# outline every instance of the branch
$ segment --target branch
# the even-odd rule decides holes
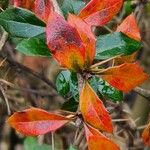
[[[150,101],[150,90],[143,89],[139,87],[136,87],[134,90],[134,91],[145,98]]]
[[[0,83],[0,89],[2,96],[4,99],[6,103],[7,107],[8,115],[12,114],[11,113],[9,104],[7,96],[4,89]]]
[[[16,71],[20,73],[21,72],[25,73],[26,74],[30,74],[34,76],[44,82],[49,86],[52,87],[56,92],[56,87],[49,79],[37,72],[32,70],[32,69],[29,68],[25,66],[10,58],[5,56],[2,54],[1,53],[1,57],[5,59],[6,59],[6,60],[9,64],[9,65],[15,69]]]
[[[7,39],[8,35],[8,33],[7,32],[3,30],[3,32],[2,36],[0,40],[0,51],[1,51]],[[1,29],[1,28],[0,27],[0,29]]]

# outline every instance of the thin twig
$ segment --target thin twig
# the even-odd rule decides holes
[[[90,67],[92,69],[104,64],[116,58],[120,57],[120,55],[116,55],[118,56],[115,56],[111,58],[105,60],[97,63],[95,64]]]
[[[8,33],[7,32],[3,30],[3,32],[2,36],[0,40],[0,51],[1,51],[7,39],[8,35]]]
[[[24,72],[26,74],[30,74],[41,80],[47,84],[47,85],[51,87],[55,90],[56,90],[56,86],[47,78],[41,74],[23,65],[12,59],[8,57],[6,57],[2,55],[3,58],[7,60],[6,61],[10,64],[9,65],[15,69],[16,71],[20,73],[20,72]]]
[[[10,107],[9,105],[7,96],[4,89],[3,88],[1,84],[0,85],[0,90],[4,99],[6,103],[8,114],[9,116],[11,114]]]
[[[51,133],[52,146],[52,150],[55,150],[55,145],[54,136],[54,132]]]
[[[137,86],[134,90],[134,91],[145,98],[150,101],[150,90],[148,90],[138,87]]]

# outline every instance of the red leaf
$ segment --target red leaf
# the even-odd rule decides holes
[[[89,67],[93,60],[95,52],[95,40],[94,36],[91,31],[91,29],[82,21],[83,20],[72,15],[69,16],[69,23],[65,21],[65,19],[61,16],[54,12],[50,14],[48,23],[46,29],[46,31],[47,43],[52,52],[54,56],[60,64],[60,65],[69,69],[78,71],[81,70],[86,69],[84,68]]]
[[[137,86],[143,83],[148,77],[149,76],[145,73],[144,73],[142,68],[137,64],[139,63],[125,63],[119,66],[114,67],[106,69],[106,71],[102,72],[105,74],[102,77],[111,85],[116,88],[124,92],[127,92],[131,90]]]
[[[81,39],[84,44],[86,51],[86,60],[85,65],[89,66],[90,65],[91,65],[93,61],[95,56],[96,44],[96,40],[94,35],[92,31],[91,30],[90,26],[87,24],[80,18],[74,15],[69,14],[68,18],[68,22],[72,27],[76,28],[77,31],[80,36]]]
[[[122,6],[123,2],[123,0],[101,0],[103,1],[99,0],[98,2],[94,0],[92,1],[91,1],[87,4],[88,5],[84,7],[79,14],[79,16],[85,20],[89,25],[94,26],[92,25],[97,26],[102,26],[104,25],[112,19],[114,15],[116,15],[119,11]],[[90,10],[90,11],[88,10],[89,8]]]
[[[85,132],[87,141],[88,147],[89,150],[120,150],[120,149],[115,143],[110,140],[97,130],[89,126],[86,126],[85,124],[84,129],[85,127]]]
[[[32,109],[27,109],[23,111],[14,113],[8,120],[8,123],[19,132],[25,135],[30,136],[34,136],[44,134],[48,132],[51,132],[56,130],[66,124],[69,120],[66,118],[60,115],[58,115],[44,111],[44,110],[36,108],[30,108]]]
[[[45,22],[49,21],[48,20],[49,15],[51,12],[52,10],[53,12],[53,6],[51,0],[35,0],[34,5],[34,6],[33,10],[38,17]]]
[[[143,142],[144,140],[145,145],[150,146],[150,122],[144,130],[142,134]]]
[[[82,90],[80,98],[80,109],[84,119],[86,122],[98,129],[112,133],[113,131],[112,122],[110,117],[105,107],[102,102],[93,90],[88,83],[85,83]]]
[[[127,17],[120,25],[119,27],[118,25],[117,31],[119,31],[120,33],[120,31],[124,33],[131,38],[136,39],[134,40],[140,41],[141,39],[140,32],[137,24],[136,21],[134,14],[133,13]]]

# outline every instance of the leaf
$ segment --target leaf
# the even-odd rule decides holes
[[[120,150],[120,149],[115,143],[110,140],[97,130],[89,126],[84,125],[86,137],[88,146],[88,150]]]
[[[42,20],[47,23],[48,21],[49,13],[50,15],[51,11],[53,11],[53,8],[51,0],[35,0],[34,2],[34,6],[33,10],[36,15],[37,16]]]
[[[0,13],[0,24],[7,32],[13,36],[22,37],[27,38],[36,36],[40,34],[44,33],[44,28],[45,24],[38,19],[33,13],[27,10],[20,8],[10,8]]]
[[[56,86],[58,93],[65,97],[66,98],[73,98],[77,101],[79,98],[78,86],[77,77],[76,73],[68,71],[62,71],[57,77],[56,82]]]
[[[66,99],[68,99],[68,101],[67,101],[63,104],[62,108],[69,111],[75,111],[77,108],[78,104],[79,94],[77,80],[77,74],[73,72],[67,71],[61,71],[57,77],[56,82],[56,86],[58,93],[62,95]],[[111,100],[116,102],[117,101],[122,101],[123,99],[123,93],[120,91],[119,91],[113,87],[108,84],[107,82],[100,78],[95,76],[91,76],[93,77],[89,80],[91,86],[94,90],[99,96],[103,95],[105,97]]]
[[[75,14],[77,15],[81,9],[85,6],[85,2],[84,2],[81,0],[64,0],[62,5],[61,8],[65,17],[68,17],[66,16],[70,13]]]
[[[144,130],[142,134],[142,138],[143,140],[145,145],[150,146],[150,122]]]
[[[134,53],[130,55],[124,56],[122,56],[115,58],[115,65],[120,65],[124,63],[131,63],[135,62],[137,54],[137,52]]]
[[[139,63],[125,63],[119,66],[114,67],[106,69],[103,73],[104,75],[101,77],[105,80],[111,85],[116,88],[124,92],[128,92],[137,86],[143,83],[148,77],[148,75],[142,71],[144,70],[137,64]]]
[[[61,108],[61,109],[73,112],[76,112],[79,104],[79,102],[77,102],[74,98],[70,98],[68,101],[64,102]]]
[[[32,137],[27,137],[24,141],[24,150],[51,150],[51,147],[49,145],[45,144],[39,145],[37,139],[38,138]]]
[[[93,61],[95,56],[96,44],[96,39],[92,31],[91,32],[91,27],[87,24],[80,18],[74,15],[69,14],[68,21],[68,22],[72,27],[76,28],[77,31],[80,36],[81,39],[84,44],[85,48],[85,52],[86,50],[85,54],[86,56],[84,64],[86,69],[87,68],[93,63]]]
[[[84,68],[85,54],[85,48],[83,43],[76,29],[68,24],[63,17],[58,14],[54,12],[49,16],[49,20],[47,25],[46,30],[47,43],[53,54],[53,55],[55,58],[60,64],[62,66],[72,70],[79,70]]]
[[[131,14],[126,18],[124,19],[126,20],[122,20],[124,21],[120,24],[121,25],[117,27],[117,31],[120,32],[122,32],[131,38],[136,39],[134,40],[140,41],[141,39],[140,32],[137,24],[136,21],[134,14],[133,13]]]
[[[110,99],[115,102],[120,101],[124,100],[123,99],[123,93],[120,91],[119,91],[108,84],[107,82],[100,78],[95,76],[93,76],[90,80],[90,84],[91,86],[97,94],[101,94],[106,97]]]
[[[37,139],[34,137],[27,137],[24,141],[24,150],[33,150],[34,148],[38,143],[37,144]]]
[[[31,10],[32,10],[34,2],[34,0],[12,0],[12,5],[16,6],[14,7],[20,7],[25,8]]]
[[[43,134],[50,132],[52,132],[58,129],[64,125],[69,121],[67,118],[60,115],[55,114],[47,112],[41,109],[35,108],[30,108],[32,109],[27,109],[23,111],[14,113],[11,117],[8,118],[8,123],[19,132],[27,136],[35,136]]]
[[[92,14],[96,12],[101,10],[104,6],[104,0],[92,0],[80,11],[79,16],[80,17],[83,19],[85,19],[91,15]]]
[[[108,112],[107,111],[102,101],[101,101],[93,90],[87,82],[86,82],[83,87],[82,92],[81,90],[80,103],[80,110],[85,121],[86,122],[98,129],[112,133],[113,131],[112,122]]]
[[[89,25],[94,26],[102,26],[104,25],[112,19],[119,11],[122,6],[123,2],[123,0],[110,0],[112,1],[108,0],[91,0],[81,11],[79,14],[79,18],[80,17],[86,21]]]
[[[106,59],[119,55],[130,55],[135,52],[140,48],[141,48],[141,43],[138,41],[132,39],[123,34],[124,33],[119,32],[116,32],[109,34],[98,37],[97,42],[97,50],[96,59]]]
[[[71,146],[70,145],[69,150],[77,150]]]
[[[34,38],[30,38],[22,40],[17,46],[16,49],[20,52],[26,55],[31,56],[44,56],[48,57],[51,56],[51,53],[49,49],[48,48],[48,47],[45,42],[44,39],[37,38],[33,37]]]

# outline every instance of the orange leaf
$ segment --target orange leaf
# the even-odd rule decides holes
[[[125,56],[121,56],[117,58],[115,58],[115,65],[120,65],[124,63],[130,63],[135,62],[136,57],[137,53],[136,51],[135,53],[134,53],[130,55]]]
[[[150,146],[150,122],[144,130],[142,134],[143,142],[144,140],[145,145]]]
[[[120,149],[115,143],[110,140],[97,130],[89,126],[84,125],[86,137],[87,141],[88,147],[89,150],[120,150]]]
[[[80,11],[79,16],[80,17],[83,19],[85,19],[91,15],[92,14],[102,9],[104,5],[104,0],[92,0]]]
[[[82,114],[85,121],[96,128],[98,128],[98,129],[112,133],[113,131],[112,122],[110,117],[105,107],[102,102],[90,86],[87,82],[86,82],[83,87],[80,98],[80,109]]]
[[[72,27],[76,28],[77,31],[80,36],[81,39],[84,44],[86,51],[86,60],[85,65],[86,63],[88,67],[91,63],[92,64],[93,61],[95,56],[96,44],[96,40],[94,35],[92,31],[91,30],[90,26],[87,24],[80,18],[74,15],[69,14],[68,18],[68,22]]]
[[[102,77],[111,85],[116,88],[124,92],[127,92],[131,90],[137,86],[143,83],[148,77],[148,75],[142,71],[144,70],[137,64],[139,63],[124,63],[122,65],[106,69],[103,73],[105,74]]]
[[[133,13],[126,18],[125,19],[120,25],[119,27],[118,25],[117,31],[119,31],[120,33],[120,31],[124,33],[131,38],[136,39],[134,40],[140,41],[141,39],[140,32],[137,24],[136,21],[134,14]]]
[[[38,17],[45,22],[49,21],[48,20],[49,15],[51,12],[52,10],[53,12],[53,4],[52,6],[51,0],[35,0],[34,5],[33,11],[34,11],[37,16]]]
[[[27,109],[23,111],[14,113],[8,120],[8,123],[19,132],[25,135],[30,136],[34,136],[44,134],[48,132],[51,132],[56,130],[61,127],[69,121],[68,119],[60,115],[53,114],[45,111],[41,109],[35,108],[30,108],[32,109]]]
[[[31,10],[32,10],[34,4],[34,0],[12,0],[12,4],[16,7],[20,7],[25,8]]]
[[[104,25],[112,19],[114,15],[116,15],[119,11],[122,6],[123,2],[123,0],[99,0],[98,2],[95,0],[91,1],[87,4],[88,5],[84,7],[79,14],[80,17],[86,21],[89,25],[94,26],[92,25],[97,26],[102,26]],[[89,10],[90,8],[90,12]]]

